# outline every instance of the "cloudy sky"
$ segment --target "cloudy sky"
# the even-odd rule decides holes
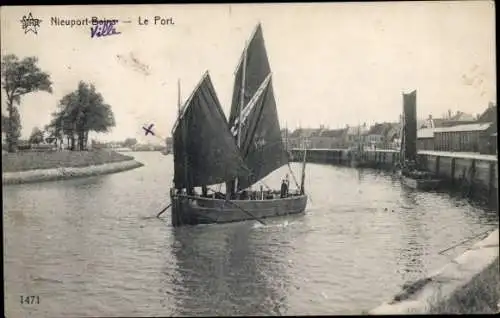
[[[20,108],[23,126],[22,135],[26,138],[34,126],[46,125],[60,98],[75,89],[79,80],[93,83],[113,108],[117,124],[110,134],[97,136],[101,140],[120,140],[133,136],[143,141],[152,141],[151,137],[145,138],[140,127],[146,123],[154,123],[158,134],[165,137],[169,135],[177,115],[177,80],[180,79],[182,100],[187,98],[205,70],[209,70],[223,108],[229,110],[235,69],[244,46],[257,23],[261,22],[270,61],[280,120],[283,128],[316,127],[322,124],[334,128],[366,122],[397,120],[402,108],[402,92],[417,90],[417,112],[420,117],[439,116],[449,109],[476,114],[483,111],[489,101],[496,101],[494,3],[487,1],[462,1],[458,2],[427,2],[231,5],[226,4],[196,5],[88,6],[1,7],[1,55],[12,53],[20,57],[38,56],[40,67],[50,73],[54,91],[52,95],[42,92],[24,96]],[[51,26],[51,19],[82,19],[94,17],[132,21],[117,23],[116,30],[122,34],[91,39],[89,26]],[[30,12],[42,21],[37,34],[23,32],[20,20]],[[173,17],[174,26],[154,25],[154,16]],[[138,25],[139,17],[150,20],[149,25]]]

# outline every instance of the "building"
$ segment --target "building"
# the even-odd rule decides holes
[[[433,118],[431,114],[429,117],[421,123],[419,123],[418,128],[435,128],[450,127],[458,125],[471,124],[477,122],[473,115],[457,111],[456,115],[450,115],[446,118]]]
[[[422,128],[417,130],[417,150],[434,150],[434,133],[435,131],[441,129],[439,128]]]
[[[366,123],[362,124],[364,125],[354,126],[347,126],[345,130],[343,141],[346,146],[349,147],[355,146],[359,144],[364,144],[366,141],[366,137],[369,130],[366,125]]]
[[[294,131],[288,135],[288,141],[289,149],[298,148],[302,149],[303,148],[313,148],[310,140],[312,136],[317,136],[324,128],[299,128]]]
[[[497,120],[497,106],[493,103],[490,102],[487,109],[480,115],[477,121],[482,123],[491,122],[496,124]]]
[[[367,145],[373,148],[386,149],[391,148],[394,141],[400,136],[401,124],[395,123],[383,122],[385,123],[377,123],[372,126],[367,133],[365,139]]]
[[[401,139],[402,127],[401,123],[390,123],[390,129],[387,130],[385,138],[386,142],[386,144],[385,148],[388,149],[395,149],[399,150],[401,145]]]
[[[439,128],[434,130],[434,150],[442,151],[463,152],[478,152],[489,153],[491,145],[488,143],[481,145],[481,141],[490,140],[493,133],[494,133],[492,123],[476,123],[472,124],[458,125],[456,126]]]
[[[498,154],[497,149],[497,132],[493,132],[489,137],[489,143],[487,143],[488,145],[489,154]]]
[[[317,149],[334,149],[341,148],[345,147],[344,142],[344,135],[345,129],[341,129],[327,130],[326,129],[318,132],[313,133],[310,138],[311,147]]]

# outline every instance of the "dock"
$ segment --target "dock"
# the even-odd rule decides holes
[[[497,157],[494,155],[464,152],[452,152],[421,150],[417,152],[418,159],[426,169],[444,180],[444,184],[465,191],[468,195],[473,196],[485,201],[496,204],[498,200],[498,168]],[[396,163],[400,161],[400,154],[398,150],[378,149],[366,149],[361,154],[362,167],[366,168],[383,169],[392,169]],[[308,149],[307,154],[307,162],[338,165],[350,165],[350,158],[347,149]],[[304,151],[301,149],[291,149],[292,161],[301,161]]]

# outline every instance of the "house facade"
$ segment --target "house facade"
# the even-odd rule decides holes
[[[317,133],[318,134],[313,134],[310,138],[312,148],[321,149],[336,149],[345,147],[344,140],[343,136],[344,136],[345,129],[336,129],[332,130],[323,130]]]
[[[366,142],[367,134],[369,130],[366,125],[366,122],[365,124],[357,126],[348,126],[346,127],[343,139],[344,144],[348,147],[354,147],[360,144],[365,144]]]
[[[491,123],[476,123],[472,124],[458,125],[456,126],[439,128],[434,131],[434,150],[442,151],[461,152],[480,152],[480,150],[486,151],[481,143],[481,140],[488,139],[491,134]]]
[[[417,130],[417,150],[434,150],[434,131],[440,128],[422,128]]]

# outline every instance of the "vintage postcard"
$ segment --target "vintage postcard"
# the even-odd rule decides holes
[[[1,56],[4,301],[5,317],[102,317],[326,315],[412,313],[496,313],[499,309],[497,116],[495,14],[493,1],[389,2],[44,6],[5,6],[1,8]]]

